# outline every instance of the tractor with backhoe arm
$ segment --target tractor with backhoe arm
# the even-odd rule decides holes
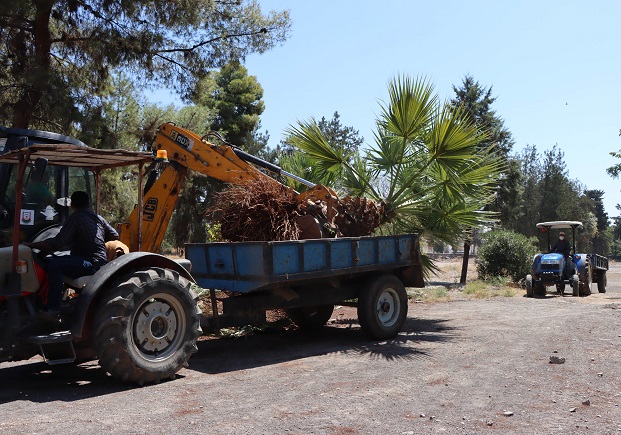
[[[608,259],[602,255],[594,254],[577,253],[576,246],[576,231],[582,228],[582,223],[578,221],[551,221],[536,224],[538,228],[547,236],[547,253],[542,253],[535,255],[531,269],[531,274],[527,275],[525,281],[527,297],[542,297],[546,295],[546,288],[553,286],[560,296],[564,296],[566,285],[570,286],[573,296],[587,296],[591,294],[591,284],[596,282],[599,293],[605,293],[607,282],[606,273],[608,269]],[[560,249],[553,249],[551,242],[551,235],[553,230],[561,231],[566,229],[570,230],[572,237],[571,251],[562,253]]]
[[[70,137],[39,131],[0,127],[0,357],[0,362],[24,360],[39,354],[49,364],[74,363],[97,358],[103,370],[122,380],[143,384],[175,377],[197,349],[197,340],[203,331],[265,322],[267,309],[284,309],[300,328],[315,329],[327,324],[335,304],[357,304],[360,326],[374,339],[386,339],[397,335],[408,313],[405,286],[424,286],[418,239],[416,235],[322,238],[321,228],[310,231],[306,240],[188,244],[185,259],[176,260],[157,254],[186,174],[190,169],[233,184],[243,184],[266,178],[278,184],[253,165],[289,176],[294,176],[225,143],[217,145],[170,123],[159,128],[152,153],[93,149]],[[66,250],[47,254],[25,246],[22,242],[44,240],[57,234],[68,215],[69,193],[76,190],[87,191],[97,213],[101,204],[99,190],[102,170],[133,165],[138,166],[137,206],[127,223],[119,223],[120,237],[130,249],[98,270],[94,275],[64,280],[65,290],[60,321],[54,324],[37,317],[37,310],[46,300],[46,262],[50,255],[67,255]],[[301,204],[315,211],[317,202],[324,204],[325,214],[310,217],[320,227],[338,222],[340,201],[332,189],[309,183],[309,191],[296,195]],[[210,296],[211,312],[204,316],[199,308],[196,283]]]

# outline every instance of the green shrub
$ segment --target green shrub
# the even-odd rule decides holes
[[[514,282],[518,282],[523,279],[530,271],[534,255],[537,253],[537,249],[529,239],[523,235],[507,230],[493,230],[484,235],[482,245],[479,250],[476,262],[479,278],[486,279],[499,276],[503,276],[511,278]]]

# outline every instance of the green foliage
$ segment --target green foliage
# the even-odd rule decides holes
[[[510,229],[529,237],[537,235],[536,225],[538,222],[562,220],[582,221],[585,228],[577,233],[577,247],[580,252],[591,252],[598,243],[603,251],[608,249],[606,240],[598,235],[601,231],[598,227],[606,225],[607,215],[604,210],[602,200],[603,192],[598,190],[588,190],[576,180],[570,180],[562,151],[557,145],[540,155],[535,145],[529,145],[518,155],[509,158],[510,172],[514,174],[511,179],[516,183],[515,195],[505,205],[500,217],[503,228]],[[539,238],[540,251],[547,249],[547,238]]]
[[[532,260],[538,250],[533,244],[533,240],[530,240],[523,235],[507,230],[493,230],[484,235],[484,244],[480,247],[476,264],[478,273],[481,279],[487,279],[501,276],[511,278],[514,282],[518,282],[526,276],[530,271]]]
[[[250,153],[268,159],[273,158],[267,149],[267,140],[269,136],[258,133],[259,115],[264,111],[264,104],[262,100],[263,91],[255,76],[249,76],[247,69],[237,62],[230,62],[219,71],[212,73],[198,83],[192,96],[195,106],[185,107],[179,111],[178,118],[184,117],[184,121],[178,123],[202,136],[212,129],[224,133],[227,141],[244,148]],[[219,237],[212,230],[211,218],[208,211],[213,202],[213,195],[226,187],[223,183],[196,173],[189,173],[170,223],[172,228],[168,235],[173,246],[181,247],[188,242],[204,242]]]
[[[511,133],[504,125],[504,121],[499,117],[491,107],[496,100],[492,95],[492,87],[486,89],[470,75],[466,75],[459,88],[452,86],[456,96],[450,103],[452,107],[461,107],[466,113],[469,119],[480,129],[486,132],[486,138],[478,145],[483,149],[491,146],[504,162],[504,168],[498,180],[493,201],[486,205],[486,209],[495,212],[501,223],[506,224],[511,217],[513,210],[517,203],[521,187],[519,182],[521,175],[518,164],[510,161],[508,155],[514,143]]]
[[[621,173],[621,163],[619,163],[607,168],[606,172],[612,177],[616,179],[618,178]],[[618,152],[610,152],[609,154],[613,157],[617,158],[621,158],[621,150]],[[621,135],[621,130],[620,132],[620,137]]]
[[[487,280],[479,280],[467,283],[463,291],[464,295],[474,299],[489,299],[495,297],[511,297],[515,296],[515,289],[507,285],[507,278],[495,277]]]
[[[382,105],[374,143],[363,155],[356,153],[350,158],[339,148],[330,142],[315,120],[301,122],[288,130],[291,143],[306,154],[306,165],[330,182],[330,176],[337,176],[337,183],[345,193],[368,197],[387,204],[388,213],[382,232],[414,232],[450,243],[464,234],[465,228],[480,226],[491,221],[493,216],[481,209],[491,200],[495,184],[502,169],[502,163],[492,149],[480,146],[487,134],[469,120],[463,109],[440,103],[433,91],[433,86],[425,80],[398,76],[389,83],[389,100]]]
[[[194,174],[187,178],[178,201],[170,223],[171,231],[169,235],[172,239],[172,245],[176,247],[183,247],[185,243],[194,242],[206,242],[213,236],[209,231],[211,227],[211,221],[208,212],[209,207],[213,204],[213,194],[220,191],[224,188],[224,183],[209,178],[199,174]]]
[[[450,296],[447,288],[443,286],[433,286],[435,287],[415,288],[407,288],[408,297],[416,301],[431,302],[447,302],[451,300],[451,296]]]
[[[245,151],[252,155],[253,155],[271,163],[277,162],[278,150],[268,147],[269,138],[270,138],[269,132],[261,133],[261,122],[259,121],[253,130],[249,132],[243,142]]]
[[[207,242],[219,242],[223,241],[222,235],[221,232],[221,224],[219,223],[215,223],[217,224],[210,225],[207,230]]]
[[[334,145],[341,153],[349,158],[355,154],[364,141],[364,138],[359,135],[359,131],[354,129],[353,127],[345,126],[341,123],[339,114],[336,110],[333,115],[332,119],[328,120],[323,116],[318,123],[318,128],[322,131],[328,142]]]
[[[229,140],[273,161],[276,155],[264,150],[269,135],[258,133],[259,116],[263,110],[262,88],[239,62],[251,53],[261,53],[284,41],[289,31],[288,11],[263,14],[257,1],[216,2],[205,0],[189,2],[159,1],[103,2],[99,0],[34,2],[19,0],[0,4],[0,124],[48,130],[73,136],[96,148],[149,150],[160,124],[172,121],[201,135],[212,129],[220,129],[228,135]],[[215,185],[191,174],[174,217],[165,242],[169,247],[182,246],[185,241],[204,241],[207,236],[208,221],[204,213]],[[113,222],[124,222],[136,203],[137,194],[134,184],[125,182],[136,178],[135,169],[104,172],[102,179],[102,213]],[[163,85],[194,104],[177,109],[172,104],[165,107],[146,103],[136,96],[145,89]]]
[[[225,64],[219,71],[210,73],[198,83],[192,96],[192,101],[196,104],[213,108],[216,115],[211,124],[211,129],[223,133],[229,143],[244,148],[248,139],[259,123],[259,116],[264,110],[263,89],[254,76],[249,76],[246,68],[236,61]]]
[[[316,184],[323,184],[329,186],[338,191],[342,190],[340,186],[340,180],[349,175],[338,162],[344,160],[357,167],[364,168],[366,163],[359,156],[358,149],[364,140],[354,128],[349,126],[344,126],[341,122],[339,113],[335,111],[332,119],[328,120],[323,116],[318,122],[313,119],[308,123],[303,123],[304,128],[295,135],[288,135],[277,148],[279,165],[287,171]],[[322,157],[318,160],[309,153],[301,153],[299,148],[295,145],[300,135],[303,137],[315,129],[320,133],[310,140],[318,140],[322,148],[318,152],[322,156],[334,149],[334,154],[331,160],[337,162],[336,164],[323,162]],[[288,184],[297,191],[302,192],[309,187],[293,180],[287,180]],[[322,141],[326,141],[328,145],[322,144]]]
[[[460,88],[452,86],[457,98],[451,99],[451,105],[455,107],[463,107],[472,121],[482,130],[486,132],[488,137],[481,144],[483,148],[493,145],[500,154],[506,157],[509,153],[514,145],[514,141],[510,132],[504,125],[504,121],[491,109],[491,105],[496,101],[496,97],[492,97],[492,87],[486,89],[479,84],[472,76],[466,75],[463,80]]]
[[[590,209],[592,213],[596,216],[597,222],[597,231],[603,231],[607,229],[609,225],[608,215],[605,211],[603,203],[603,199],[605,192],[602,190],[585,190],[584,194],[590,201]]]
[[[262,53],[285,40],[289,31],[288,11],[263,14],[256,0],[243,0],[232,2],[215,2],[210,0],[182,1],[151,1],[141,0],[114,2],[97,0],[69,1],[16,1],[0,2],[0,123],[26,128],[33,127],[66,133],[87,118],[88,108],[98,106],[98,98],[106,93],[106,88],[113,73],[123,71],[139,87],[166,86],[184,97],[190,95],[198,80],[214,68],[220,67],[233,60],[242,60],[251,53]]]

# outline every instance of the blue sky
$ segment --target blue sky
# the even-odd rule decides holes
[[[251,55],[245,65],[264,88],[265,111],[261,117],[262,127],[270,133],[270,147],[281,141],[284,130],[297,121],[331,116],[338,110],[343,124],[358,129],[367,144],[373,142],[372,132],[380,101],[386,98],[388,81],[397,74],[424,76],[434,84],[437,94],[443,99],[453,97],[452,85],[459,85],[467,73],[486,87],[492,86],[497,99],[493,106],[515,138],[514,152],[518,152],[528,144],[534,144],[541,153],[557,144],[564,153],[570,179],[577,179],[589,188],[605,190],[604,205],[610,216],[619,215],[614,206],[621,201],[621,180],[614,180],[605,173],[606,168],[621,161],[607,154],[621,149],[621,67],[621,2],[612,0],[574,1],[446,1],[388,0],[384,1],[322,0],[305,1],[259,0],[263,11],[288,9],[291,13],[292,27],[290,39],[281,46],[261,55]]]

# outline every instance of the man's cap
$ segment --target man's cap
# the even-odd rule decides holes
[[[562,231],[558,234],[561,236],[564,236],[565,234],[566,233]]]

